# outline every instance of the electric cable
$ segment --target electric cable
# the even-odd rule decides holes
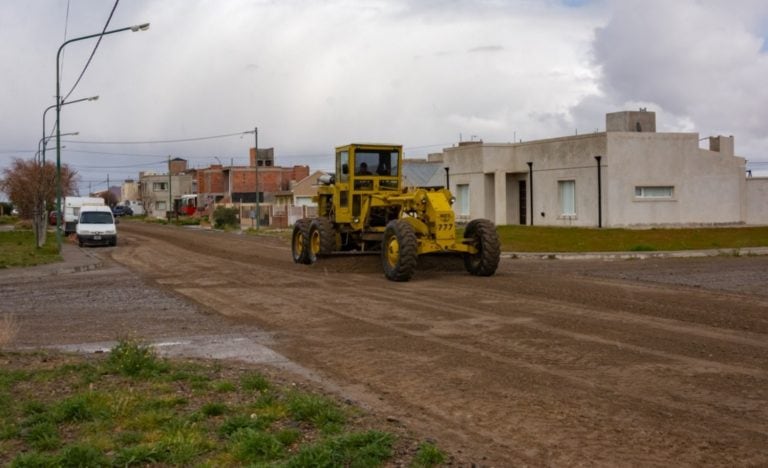
[[[91,62],[100,44],[103,37],[103,33],[106,32],[111,21],[113,15],[118,5],[119,0],[115,0],[115,2],[106,22],[102,31],[102,35],[98,37],[98,39],[84,67],[79,76],[70,90],[65,96],[62,100],[62,102],[65,102],[76,88],[79,83],[83,77]]]
[[[234,133],[218,135],[202,137],[197,137],[182,139],[160,140],[138,141],[82,141],[80,140],[74,141],[61,140],[64,142],[87,144],[93,144],[114,145],[119,144],[123,145],[138,144],[155,144],[176,143],[207,140],[243,135],[243,132],[238,132]]]

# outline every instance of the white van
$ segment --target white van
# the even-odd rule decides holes
[[[81,208],[85,205],[105,205],[104,199],[99,197],[81,197],[69,196],[64,198],[62,208],[64,213],[62,225],[64,230],[64,234],[68,236],[70,234],[76,232],[76,225],[78,221]]]
[[[105,205],[85,205],[80,208],[80,212],[78,222],[76,226],[76,234],[78,243],[80,247],[86,244],[99,244],[115,246],[117,243],[117,231],[116,226],[117,222],[114,217],[110,208]]]

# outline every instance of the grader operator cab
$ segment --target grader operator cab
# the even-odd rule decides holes
[[[455,199],[447,188],[404,188],[402,173],[402,145],[352,144],[336,148],[336,174],[322,181],[315,198],[318,205],[318,216],[314,218],[302,218],[295,223],[292,236],[292,253],[295,263],[314,264],[320,256],[338,252],[379,252],[385,276],[392,281],[409,281],[415,272],[418,255],[441,252],[462,253],[468,273],[479,276],[492,276],[496,271],[500,256],[500,242],[493,223],[483,219],[473,220],[466,225],[462,239],[457,239],[455,217],[452,205]]]

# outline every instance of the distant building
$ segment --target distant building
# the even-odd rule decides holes
[[[648,227],[657,226],[768,224],[768,179],[746,178],[745,159],[734,155],[734,138],[730,136],[708,137],[708,148],[699,148],[699,133],[656,133],[655,113],[641,110],[608,114],[606,118],[606,132],[517,143],[465,142],[442,152],[442,165],[449,168],[451,189],[456,199],[454,208],[459,219],[487,218],[500,225],[509,224],[560,226]]]
[[[139,194],[147,216],[157,218],[167,218],[170,212],[179,213],[183,196],[196,193],[195,171],[187,169],[187,161],[181,158],[175,158],[169,162],[170,173],[160,174],[149,172],[140,172],[139,183]]]
[[[268,217],[272,206],[276,205],[281,194],[291,191],[294,184],[309,176],[309,166],[299,165],[288,167],[274,166],[274,148],[259,149],[257,161],[254,149],[250,147],[249,166],[225,166],[221,164],[212,165],[206,168],[196,170],[196,180],[198,191],[198,209],[209,210],[215,204],[248,204],[251,212],[256,203],[258,189],[258,203],[264,205],[259,208],[265,226],[269,221]]]

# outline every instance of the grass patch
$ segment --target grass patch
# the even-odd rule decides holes
[[[128,376],[141,376],[155,375],[168,371],[168,366],[158,358],[152,349],[133,340],[122,339],[115,348],[111,350],[107,364],[109,370]]]
[[[446,456],[437,446],[430,442],[424,442],[419,445],[416,454],[410,466],[414,468],[429,468],[441,465],[445,462]]]
[[[253,370],[224,368],[218,363],[192,363],[157,359],[151,349],[132,341],[122,340],[106,355],[77,356],[55,353],[0,353],[4,364],[0,373],[0,432],[0,466],[26,467],[31,466],[265,466],[367,467],[387,464],[406,466],[416,462],[417,455],[407,449],[413,443],[387,432],[371,430],[372,423],[360,420],[362,411],[349,412],[331,398],[297,390],[292,383],[278,383]],[[204,388],[194,389],[195,382],[206,382]],[[430,466],[422,461],[414,466]]]
[[[46,242],[42,248],[37,249],[34,232],[30,230],[18,230],[0,232],[0,268],[19,267],[26,267],[50,263],[57,262],[62,260],[58,252],[55,236],[50,233],[46,236]]]
[[[611,252],[634,251],[668,251],[722,249],[736,249],[750,247],[768,247],[768,227],[689,228],[659,229],[609,229],[524,226],[498,226],[497,231],[500,237],[503,251],[516,252]]]

